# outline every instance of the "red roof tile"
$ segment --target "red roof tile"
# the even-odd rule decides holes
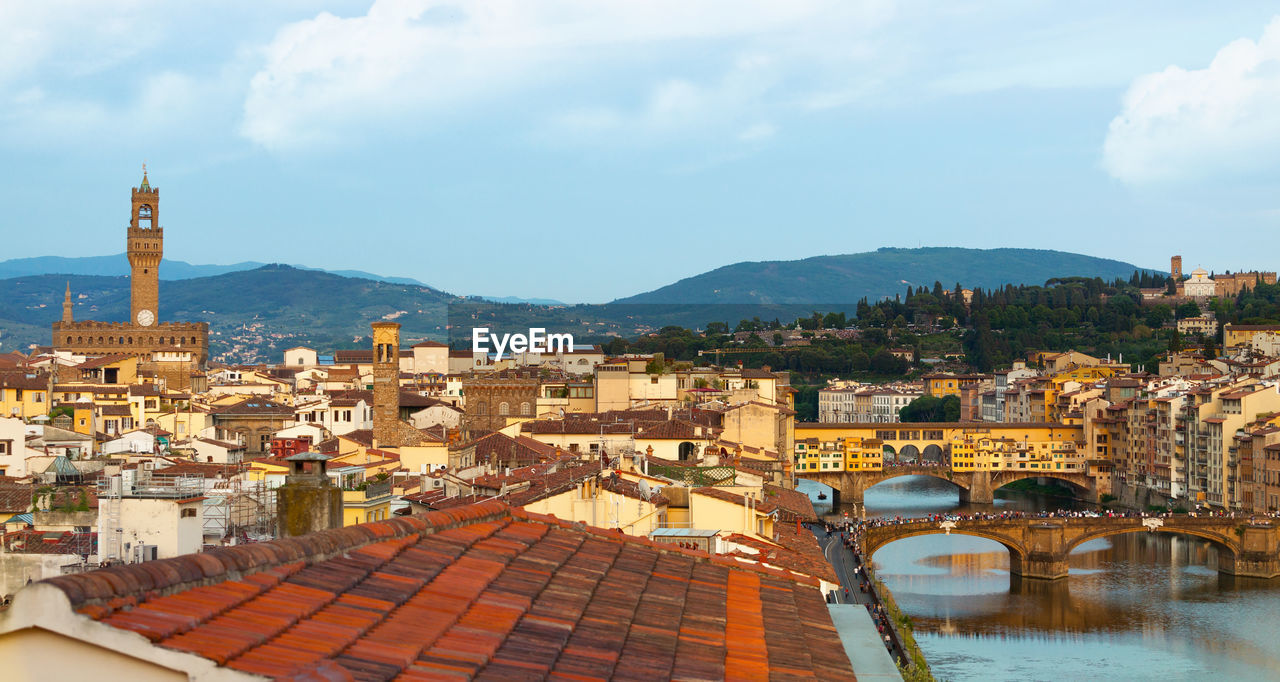
[[[233,669],[271,677],[302,679],[427,679],[445,675],[510,679],[554,676],[718,679],[735,675],[854,679],[822,597],[811,578],[554,519],[490,501],[438,512],[321,532],[305,536],[60,577],[45,582],[61,589],[79,613],[114,627],[140,633],[159,646],[189,652]]]

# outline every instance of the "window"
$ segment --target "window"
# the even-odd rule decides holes
[[[0,441],[0,455],[5,455],[9,454],[10,442],[6,440],[4,441]]]
[[[508,416],[510,412],[510,405],[506,402],[501,402],[498,407],[498,416]]]
[[[180,516],[183,518],[192,518],[196,517],[196,509],[192,508],[185,508],[181,510]]]
[[[520,416],[532,416],[532,411],[530,403],[526,402],[522,402],[520,406]]]
[[[44,403],[44,394],[41,392],[36,392],[33,396],[33,402],[38,403]]]

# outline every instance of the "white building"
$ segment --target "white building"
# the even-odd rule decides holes
[[[900,410],[922,395],[922,391],[910,391],[903,389],[883,389],[872,392],[872,409],[871,422],[876,423],[895,423],[900,421]]]
[[[823,388],[818,391],[819,405],[819,415],[818,422],[823,423],[850,423],[859,421],[855,414],[855,395],[861,389],[854,387],[844,388]]]
[[[1206,298],[1214,296],[1215,292],[1215,281],[1208,276],[1208,272],[1200,267],[1191,272],[1191,277],[1183,283],[1183,292],[1185,296],[1196,298]]]
[[[415,374],[449,374],[449,349],[444,343],[427,340],[413,345],[411,349],[412,367],[409,371]]]
[[[99,495],[98,525],[99,533],[99,554],[104,559],[117,559],[126,563],[163,559],[201,551],[203,540],[203,481],[199,479],[156,480],[149,477],[149,470],[137,476],[133,470],[109,477],[106,488]]]
[[[27,475],[25,460],[28,454],[26,447],[26,430],[24,422],[20,419],[15,417],[0,417],[0,476],[21,477]]]
[[[302,369],[314,367],[318,364],[318,356],[316,350],[303,346],[299,346],[288,349],[284,351],[284,366],[289,368]]]

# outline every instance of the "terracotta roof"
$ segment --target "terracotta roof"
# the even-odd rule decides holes
[[[34,490],[33,485],[9,484],[2,484],[0,488],[0,512],[13,513],[24,512],[31,508]]]
[[[426,348],[447,347],[446,344],[440,342],[429,340],[425,340],[413,345],[412,348]]]
[[[779,520],[796,521],[816,521],[818,518],[811,501],[807,495],[799,491],[765,483],[764,488],[765,498],[776,505],[780,511]]]
[[[554,459],[555,448],[526,437],[513,438],[499,432],[493,432],[476,439],[462,447],[474,447],[474,464],[490,463],[505,466],[525,466],[550,459]]]
[[[0,373],[0,388],[18,389],[25,390],[46,390],[50,387],[47,377],[38,375],[30,378],[23,373]]]
[[[744,369],[740,371],[740,376],[745,379],[777,379],[778,377],[773,372],[760,369]]]
[[[855,679],[823,598],[812,578],[532,514],[492,501],[442,511],[343,528],[278,541],[214,549],[208,552],[52,578],[44,583],[61,590],[78,613],[119,629],[139,633],[159,647],[189,652],[229,668],[271,677],[308,673],[310,679],[373,679],[483,676],[496,679],[570,677],[605,679],[621,675],[649,679],[755,676]]]

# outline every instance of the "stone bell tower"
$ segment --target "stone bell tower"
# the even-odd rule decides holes
[[[399,336],[400,324],[392,322],[373,322],[372,326],[373,346],[373,437],[381,447],[393,447],[401,444],[401,430],[399,416]]]
[[[158,222],[158,189],[150,187],[144,163],[143,169],[144,173],[141,185],[132,189],[131,216],[127,239],[127,254],[131,267],[131,323],[145,328],[154,326],[158,319],[158,269],[163,255],[163,231]]]

